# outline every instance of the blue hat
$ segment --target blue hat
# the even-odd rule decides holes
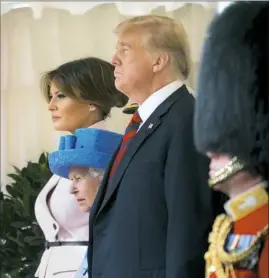
[[[50,153],[48,158],[50,170],[55,174],[62,177],[67,178],[70,170],[70,167],[75,166],[81,166],[94,168],[101,169],[105,170],[112,157],[113,154],[120,143],[122,139],[122,135],[112,132],[104,130],[92,128],[83,128],[75,130],[77,131],[72,135],[63,136],[60,138],[60,142],[58,151]]]

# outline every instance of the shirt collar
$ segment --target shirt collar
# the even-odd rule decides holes
[[[179,80],[176,80],[156,91],[151,95],[139,106],[138,111],[143,123],[147,120],[157,107],[178,89],[184,84]]]

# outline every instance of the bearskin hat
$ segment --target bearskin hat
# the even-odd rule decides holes
[[[236,156],[247,166],[258,171],[264,178],[268,179],[269,165],[269,64],[269,2],[248,2],[244,1],[235,3],[228,7],[220,14],[215,17],[208,28],[202,53],[201,63],[198,78],[198,85],[194,127],[195,141],[196,146],[199,151],[205,153],[209,151],[219,154],[228,154],[232,157]]]

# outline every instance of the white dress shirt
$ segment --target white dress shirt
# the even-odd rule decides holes
[[[183,84],[180,80],[176,80],[163,87],[155,92],[151,95],[139,106],[138,111],[139,115],[142,119],[142,123],[140,124],[139,128],[139,130],[142,126],[151,115],[161,103],[162,103],[171,95],[183,85]]]

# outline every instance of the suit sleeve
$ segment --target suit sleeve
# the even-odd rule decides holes
[[[168,152],[165,168],[165,194],[168,216],[168,223],[166,249],[166,278],[199,278],[204,277],[204,254],[208,246],[207,241],[209,232],[213,221],[212,210],[212,193],[207,183],[209,166],[207,158],[196,151],[193,140],[193,116],[189,115],[185,120],[183,124],[178,124],[177,129],[173,131]]]

